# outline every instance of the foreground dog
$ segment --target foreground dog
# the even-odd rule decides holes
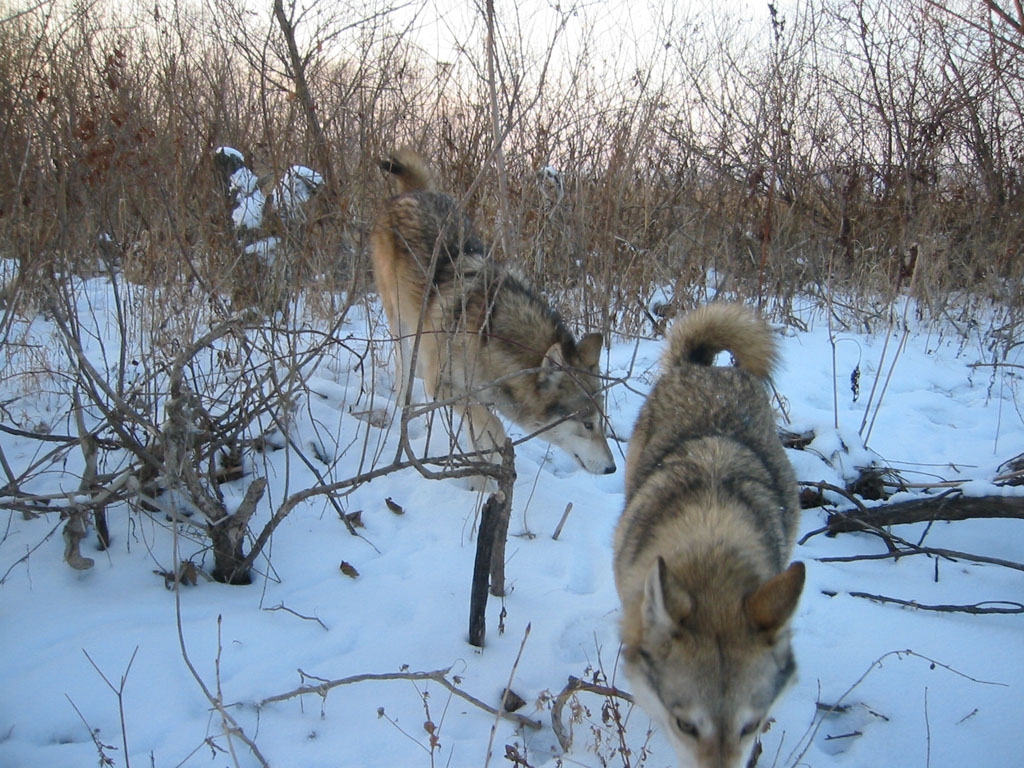
[[[723,768],[743,765],[770,707],[796,669],[787,628],[805,581],[803,563],[787,566],[794,544],[799,508],[795,476],[779,440],[765,385],[777,357],[770,329],[741,305],[711,304],[684,317],[671,328],[661,374],[640,413],[628,450],[626,469],[626,506],[615,535],[615,582],[623,605],[622,636],[626,672],[636,691],[637,701],[668,733],[682,765]],[[737,367],[714,367],[715,356],[724,349],[731,352]]]
[[[556,312],[532,291],[524,278],[491,262],[470,222],[453,198],[435,191],[429,170],[417,154],[404,150],[380,165],[398,179],[399,194],[387,202],[370,235],[376,285],[393,335],[398,341],[399,403],[404,406],[410,382],[414,341],[419,338],[415,364],[430,398],[454,401],[454,409],[464,418],[474,448],[492,462],[505,441],[505,431],[492,406],[514,422],[567,451],[588,472],[614,473],[615,461],[604,436],[599,365],[602,335],[590,333],[577,343]]]

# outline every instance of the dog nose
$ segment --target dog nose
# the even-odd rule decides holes
[[[616,470],[616,465],[613,463],[607,466],[606,466],[602,473],[606,475],[609,474],[613,474]]]

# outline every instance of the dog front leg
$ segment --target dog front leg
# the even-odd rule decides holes
[[[406,405],[408,392],[412,384],[412,356],[413,338],[403,331],[396,340],[395,348],[397,381],[395,383],[395,388],[397,400],[397,406],[400,410]]]
[[[485,461],[493,465],[500,466],[501,462],[500,452],[506,441],[506,433],[500,420],[486,405],[472,404],[461,409],[466,425],[469,430],[473,450],[479,454],[475,461]],[[484,491],[493,490],[495,483],[485,476],[481,475],[471,480],[470,487],[476,491]]]

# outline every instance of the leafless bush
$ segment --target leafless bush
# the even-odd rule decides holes
[[[860,297],[883,309],[908,292],[921,313],[945,314],[966,293],[1007,306],[1005,329],[1019,324],[1024,134],[1020,98],[1022,71],[1015,17],[991,8],[1004,25],[996,31],[976,11],[940,8],[927,0],[857,0],[853,5],[811,0],[751,22],[664,15],[630,57],[611,56],[583,7],[554,7],[533,20],[486,2],[472,11],[453,59],[433,62],[409,34],[421,19],[400,19],[382,7],[307,8],[282,0],[256,14],[233,0],[220,0],[207,10],[179,6],[171,12],[107,5],[44,4],[0,20],[0,202],[4,344],[19,344],[20,320],[42,310],[60,327],[60,360],[42,360],[17,374],[38,378],[60,371],[67,421],[59,451],[83,452],[83,490],[129,473],[167,474],[157,444],[167,403],[187,392],[210,398],[199,413],[216,436],[190,443],[191,461],[211,483],[218,453],[251,439],[296,385],[250,369],[260,386],[246,390],[239,375],[212,390],[185,375],[199,369],[186,352],[268,365],[282,346],[298,354],[275,311],[302,306],[333,322],[370,287],[365,237],[386,188],[374,160],[398,144],[411,143],[427,155],[488,236],[495,258],[517,262],[580,330],[656,334],[675,311],[716,291],[755,300],[767,310],[784,314],[797,296]],[[214,149],[237,146],[267,188],[298,162],[324,175],[325,187],[299,221],[268,223],[277,239],[275,270],[264,273],[233,227]],[[83,355],[80,280],[98,275],[110,283],[118,305],[123,341],[116,362],[100,371]],[[134,333],[150,340],[153,355],[144,359],[127,342]],[[231,351],[206,342],[208,327],[222,329]],[[268,325],[241,311],[253,303],[272,318]],[[23,473],[9,471],[10,488],[24,486]]]
[[[385,189],[372,161],[399,143],[415,143],[431,158],[488,233],[498,258],[517,260],[581,326],[629,332],[648,329],[645,309],[656,289],[668,288],[680,303],[693,303],[710,284],[784,309],[797,291],[860,291],[889,301],[917,269],[916,297],[939,312],[952,289],[965,287],[1016,303],[1007,281],[1019,276],[1021,175],[1020,60],[1011,35],[988,34],[981,17],[939,13],[924,0],[860,1],[849,7],[810,1],[747,24],[696,17],[667,19],[628,62],[610,59],[579,7],[550,11],[541,35],[518,16],[499,9],[488,26],[484,7],[453,60],[433,62],[383,8],[342,8],[318,15],[285,2],[256,15],[230,0],[220,0],[212,16],[182,8],[169,17],[92,5],[71,13],[59,5],[8,18],[0,27],[8,57],[3,67],[2,226],[6,253],[22,263],[19,279],[95,268],[96,255],[121,261],[129,278],[146,282],[201,278],[209,290],[230,292],[239,262],[212,169],[212,149],[225,143],[242,149],[261,178],[274,179],[295,162],[324,173],[328,190],[299,233],[284,245],[294,288],[367,289],[365,234]]]
[[[97,1],[0,10],[0,381],[0,430],[36,446],[30,459],[13,463],[0,447],[0,508],[49,519],[63,533],[68,564],[91,567],[80,545],[93,523],[104,546],[123,529],[115,522],[141,512],[197,535],[197,556],[221,580],[238,584],[266,563],[265,546],[291,509],[314,498],[324,498],[350,527],[340,497],[386,473],[414,467],[428,478],[502,472],[471,455],[417,456],[400,421],[402,452],[387,457],[367,426],[334,445],[360,454],[359,472],[336,476],[337,455],[294,439],[309,372],[334,355],[360,377],[359,413],[375,419],[380,331],[370,310],[365,335],[348,346],[338,329],[372,288],[365,243],[376,209],[389,192],[375,161],[402,143],[420,148],[486,234],[496,259],[516,262],[579,329],[631,335],[659,334],[672,314],[717,292],[751,300],[782,316],[799,297],[814,296],[844,321],[893,323],[895,302],[910,294],[918,312],[969,324],[981,301],[1003,307],[992,345],[1011,349],[1024,312],[1024,118],[1021,19],[992,0],[967,8],[929,0],[805,0],[756,20],[664,13],[640,41],[605,38],[584,3],[555,6],[528,20],[512,5],[483,2],[470,9],[456,50],[438,60],[415,43],[419,23],[374,5],[278,2],[258,10],[236,0],[144,7]],[[264,272],[236,229],[215,157],[220,146],[237,147],[267,190],[297,163],[324,175],[324,190],[296,221],[268,218],[266,235],[277,237],[275,271]],[[594,749],[628,764],[618,693],[595,674],[604,726],[593,726]],[[274,449],[286,449],[320,481],[312,488],[274,487],[258,464]],[[194,578],[194,563],[162,569],[169,586]],[[250,530],[253,510],[266,497],[273,511],[260,530]],[[74,490],[52,492],[54,469],[77,480]],[[224,481],[244,484],[239,505],[225,498]],[[564,695],[581,719],[586,711],[570,685]],[[32,321],[46,319],[44,339]]]

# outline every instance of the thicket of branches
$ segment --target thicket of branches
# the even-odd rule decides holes
[[[636,331],[654,286],[671,286],[682,301],[703,288],[710,269],[727,288],[783,305],[799,291],[831,289],[886,298],[909,282],[928,308],[941,310],[950,290],[969,289],[1019,304],[1024,146],[1020,20],[983,1],[944,8],[925,0],[804,0],[746,24],[717,14],[660,18],[640,40],[603,34],[582,8],[547,9],[530,18],[500,8],[491,25],[482,6],[466,25],[459,50],[442,62],[415,45],[424,18],[399,16],[374,6],[281,2],[258,12],[232,0],[134,9],[99,0],[4,11],[0,36],[0,248],[26,283],[116,258],[131,281],[200,280],[206,291],[230,293],[238,253],[212,157],[220,144],[241,148],[258,174],[272,176],[299,161],[325,174],[327,190],[288,258],[305,287],[366,287],[365,236],[378,202],[389,192],[374,162],[398,143],[417,146],[437,165],[448,188],[465,199],[501,258],[516,260],[551,292],[574,291],[577,320],[587,326]]]
[[[275,1],[259,9],[235,0],[136,6],[104,0],[12,5],[0,3],[0,382],[9,398],[0,403],[0,430],[30,446],[16,462],[0,449],[0,507],[49,520],[64,534],[68,564],[88,568],[79,544],[92,524],[106,544],[105,512],[165,512],[182,535],[211,538],[214,576],[237,584],[266,564],[262,550],[285,514],[315,496],[324,497],[356,534],[343,499],[352,488],[396,469],[415,467],[429,478],[489,471],[511,504],[512,466],[482,468],[471,456],[415,456],[402,429],[400,453],[388,456],[369,427],[341,436],[316,423],[312,445],[294,442],[307,377],[322,364],[362,377],[358,402],[344,404],[367,423],[378,417],[376,327],[359,339],[339,332],[350,309],[373,289],[365,243],[375,212],[390,190],[376,162],[398,145],[413,145],[431,160],[447,189],[462,199],[499,258],[514,262],[533,277],[578,330],[652,334],[668,316],[705,298],[709,286],[742,297],[783,318],[797,297],[868,307],[861,319],[891,321],[896,297],[910,292],[921,312],[943,315],[965,294],[1003,307],[1001,349],[1012,347],[1024,302],[1024,18],[990,0],[938,4],[930,0],[802,0],[750,22],[711,13],[678,18],[668,8],[633,40],[579,3],[528,12],[477,3],[455,29],[458,45],[439,59],[418,44],[428,19],[384,4]],[[295,163],[317,170],[324,184],[298,218],[267,215],[258,233],[239,232],[216,149],[236,147],[267,190]],[[274,449],[286,449],[321,481],[297,490],[258,467]],[[260,236],[277,236],[276,268],[269,269],[247,245]],[[244,545],[253,512],[268,496],[271,515]],[[196,578],[191,563],[167,563],[169,584]],[[228,502],[222,483],[242,479],[242,502]],[[344,454],[359,455],[357,474],[341,469]],[[42,343],[32,322],[42,317],[51,335]]]
[[[374,213],[389,190],[376,161],[399,144],[414,145],[433,162],[447,188],[462,198],[499,258],[513,262],[533,276],[579,330],[645,334],[678,308],[700,300],[710,284],[784,315],[796,296],[885,308],[908,290],[922,312],[944,313],[962,293],[997,300],[1005,308],[1004,347],[1014,344],[1024,266],[1024,62],[1020,19],[991,0],[956,7],[927,0],[805,0],[747,22],[714,14],[678,17],[667,7],[632,39],[576,5],[514,10],[483,3],[452,24],[459,44],[440,60],[417,44],[430,19],[384,6],[278,0],[258,11],[236,0],[140,8],[94,0],[4,7],[0,25],[0,251],[3,287],[0,329],[8,380],[17,389],[53,377],[60,435],[54,451],[82,450],[82,490],[104,488],[94,506],[179,486],[210,521],[226,514],[216,486],[231,455],[282,424],[304,366],[323,359],[346,310],[372,286],[365,243]],[[267,270],[230,214],[232,202],[216,149],[235,146],[267,189],[296,162],[320,172],[324,185],[299,217],[266,216],[260,234],[277,236],[276,268]],[[84,353],[98,310],[78,279],[98,275],[111,281],[118,344],[99,366]],[[303,309],[329,319],[321,336],[276,320],[275,312],[301,300]],[[42,311],[58,331],[56,348],[31,346],[25,322]],[[5,463],[6,487],[24,511],[41,502],[20,497],[35,466],[13,469]],[[15,410],[16,399],[4,405],[4,420],[29,433],[40,432]],[[255,295],[259,312],[247,315],[254,284],[280,283]]]
[[[462,198],[499,258],[514,262],[533,276],[580,330],[642,334],[713,286],[783,314],[796,296],[885,307],[909,290],[922,312],[943,313],[965,292],[1005,307],[1004,349],[1013,343],[1024,273],[1024,62],[1020,19],[992,2],[941,7],[930,0],[808,0],[745,23],[715,15],[680,18],[666,11],[632,41],[575,6],[503,12],[488,2],[471,10],[457,29],[459,45],[441,62],[415,43],[426,19],[381,7],[278,0],[260,13],[235,0],[138,8],[97,1],[5,8],[0,26],[0,250],[3,280],[1,328],[7,383],[25,392],[42,379],[54,380],[52,424],[27,424],[13,400],[3,405],[5,420],[26,436],[48,431],[55,456],[81,452],[81,489],[93,497],[76,515],[99,513],[111,503],[179,490],[217,531],[229,528],[219,484],[245,447],[259,447],[269,429],[283,434],[304,372],[325,358],[348,308],[372,286],[365,241],[375,211],[389,190],[376,161],[399,144],[414,145],[433,162],[447,188]],[[235,146],[267,189],[297,162],[322,174],[323,186],[298,218],[267,215],[259,233],[279,238],[275,269],[266,269],[230,215],[232,201],[216,149]],[[3,459],[8,504],[29,514],[50,501],[27,492],[41,464],[13,468]],[[111,315],[118,344],[104,350],[102,366],[85,354],[103,312]],[[319,333],[281,320],[278,311],[298,304],[329,321]],[[221,546],[220,575],[253,566],[236,539]],[[110,281],[114,308],[99,309],[80,280],[97,274]],[[53,322],[57,345],[29,344],[30,320],[39,311]],[[252,315],[253,283],[280,282],[261,306]],[[325,477],[325,487],[341,492],[356,480]],[[372,406],[373,379],[363,385]]]
[[[432,160],[450,191],[463,197],[500,259],[512,260],[534,276],[578,327],[626,333],[647,332],[653,317],[699,299],[709,283],[783,312],[796,295],[867,297],[886,305],[901,290],[912,290],[924,311],[943,312],[951,295],[965,291],[1003,301],[1012,325],[1020,308],[1024,135],[1020,20],[993,3],[944,8],[924,0],[839,3],[817,0],[770,12],[760,23],[663,16],[631,47],[602,33],[580,8],[548,9],[529,18],[485,4],[469,16],[452,60],[437,61],[414,44],[422,18],[401,19],[383,8],[276,2],[263,15],[231,0],[135,10],[99,1],[5,10],[0,33],[0,244],[4,282],[2,328],[9,374],[29,381],[60,373],[64,440],[49,436],[57,452],[82,449],[82,490],[94,490],[94,512],[130,493],[126,477],[143,478],[132,497],[179,486],[213,522],[226,514],[216,486],[226,458],[280,420],[297,384],[273,368],[284,361],[294,374],[323,353],[331,333],[313,342],[271,322],[247,337],[236,300],[254,280],[282,280],[274,300],[302,300],[337,321],[371,283],[364,243],[375,209],[388,190],[375,162],[398,144],[413,144]],[[214,150],[234,146],[269,184],[296,161],[322,172],[325,185],[301,220],[270,222],[285,269],[264,275],[230,219],[228,195]],[[120,345],[99,368],[83,353],[89,331],[76,278],[99,274],[112,280]],[[41,310],[55,322],[60,344],[29,363],[20,351],[19,320]],[[27,512],[42,501],[19,496],[34,466],[5,470],[12,497]],[[218,364],[200,373],[194,357],[215,352]],[[654,309],[650,298],[667,287],[668,305]],[[5,421],[25,427],[16,412],[5,405]]]

